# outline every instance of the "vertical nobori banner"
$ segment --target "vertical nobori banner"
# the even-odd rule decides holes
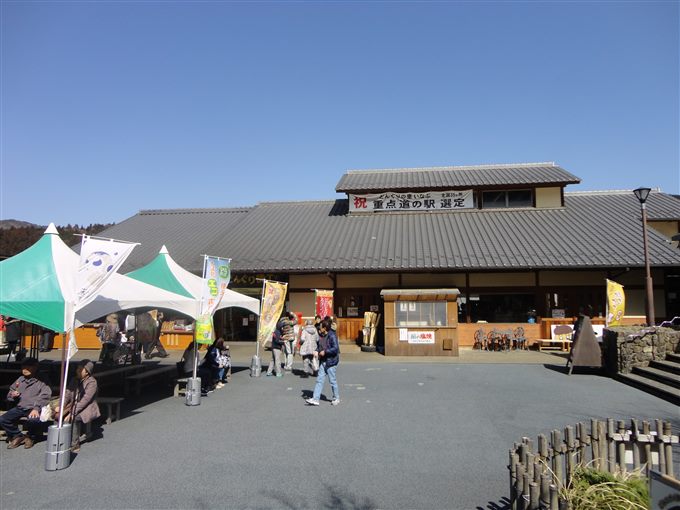
[[[212,315],[219,305],[223,296],[227,289],[230,279],[230,263],[231,259],[225,259],[217,257],[206,256],[205,258],[201,307],[201,313],[196,322],[196,342],[210,344],[214,340],[213,330]]]
[[[73,308],[73,314],[87,305],[94,300],[109,278],[114,275],[138,243],[132,243],[107,239],[93,238],[89,236],[82,236],[79,265],[75,278],[75,300]],[[77,350],[73,336],[69,335],[69,359]],[[71,325],[74,320],[70,320]]]
[[[284,306],[287,289],[287,283],[274,282],[266,280],[263,287],[263,292],[261,304],[261,311],[259,319],[258,336],[258,342],[264,343],[271,339]]]
[[[620,325],[625,312],[625,297],[624,288],[622,285],[608,279],[606,280],[607,288],[607,301],[606,322],[606,326]]]
[[[334,303],[333,302],[333,290],[323,290],[315,289],[315,311],[316,315],[320,316],[322,319],[327,316],[333,316]]]

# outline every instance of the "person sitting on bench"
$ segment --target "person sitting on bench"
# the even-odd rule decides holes
[[[25,448],[31,448],[44,432],[44,425],[40,420],[41,408],[49,403],[51,396],[51,390],[49,386],[36,378],[39,364],[37,359],[29,357],[24,359],[21,365],[22,374],[10,387],[7,397],[8,401],[18,401],[16,406],[0,416],[0,427],[6,432],[8,439],[8,449],[13,449],[23,444]],[[22,417],[27,417],[27,435],[22,434],[17,426]]]
[[[94,365],[91,360],[84,359],[78,363],[76,370],[76,379],[69,386],[66,391],[64,403],[64,422],[73,422],[71,450],[76,453],[80,451],[80,439],[81,425],[89,423],[100,416],[100,411],[96,401],[97,389],[97,384],[96,380],[92,375]]]

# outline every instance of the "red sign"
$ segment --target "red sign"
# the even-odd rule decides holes
[[[316,293],[315,303],[316,315],[319,315],[322,319],[327,316],[333,316],[333,291],[323,290],[318,290],[317,288]]]

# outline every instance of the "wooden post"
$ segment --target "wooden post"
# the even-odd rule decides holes
[[[595,419],[591,419],[591,452],[593,463],[594,469],[602,469],[601,464],[600,458],[599,441],[599,422]]]
[[[617,424],[618,434],[621,436],[618,442],[618,455],[617,457],[619,469],[621,473],[625,472],[626,470],[625,451],[626,453],[625,440],[625,433],[626,435],[625,422],[621,419]]]
[[[531,480],[528,473],[525,471],[524,475],[523,488],[523,495],[522,497],[524,508],[530,508],[530,488]]]
[[[547,461],[548,457],[548,442],[546,436],[543,434],[538,434],[538,453],[542,460]]]
[[[664,437],[665,454],[666,462],[666,472],[665,474],[671,477],[674,477],[674,473],[672,455],[672,430],[671,423],[667,421],[663,423]]]
[[[566,448],[567,451],[566,456],[566,462],[567,468],[566,470],[567,480],[570,480],[574,470],[574,456],[576,455],[576,451],[574,437],[574,430],[572,426],[568,426],[565,428]]]
[[[631,438],[633,458],[633,467],[636,471],[640,469],[640,455],[639,434],[638,421],[635,419],[631,419]]]
[[[602,456],[606,463],[605,469],[609,472],[613,472],[615,463],[615,452],[616,454],[615,444],[613,436],[614,432],[614,419],[607,419],[607,422],[600,422],[600,428],[601,426],[600,434],[601,438],[600,445]]]
[[[550,492],[550,510],[559,510],[559,506],[558,489],[556,485],[552,484],[551,484],[549,488]]]
[[[659,457],[659,471],[664,474],[666,474],[666,466],[665,447],[663,441],[663,428],[662,421],[656,418],[655,423],[656,434],[655,443],[657,448]]]
[[[516,481],[515,474],[516,468],[518,461],[518,457],[512,449],[509,452],[509,463],[508,470],[509,468],[510,488],[510,496],[511,506],[514,510],[515,506],[516,498],[515,485]]]
[[[522,465],[520,460],[516,467],[516,481],[517,479],[516,487],[517,499],[516,510],[525,510],[524,500],[523,497],[524,489],[523,485],[524,481],[524,469]]]
[[[533,453],[527,453],[527,455],[525,465],[526,472],[529,476],[529,477],[532,481],[534,478],[534,457],[535,457]]]
[[[652,468],[651,442],[651,432],[650,425],[649,421],[643,421],[643,433],[646,438],[644,449],[644,460],[646,468],[646,473],[649,477],[649,473]]]
[[[543,471],[541,475],[541,494],[540,498],[541,508],[547,508],[550,504],[550,500],[551,496],[550,491],[550,476],[547,472]]]
[[[563,470],[563,462],[562,449],[561,432],[558,430],[553,430],[551,433],[551,447],[553,451],[553,470],[558,484],[564,483]]]
[[[540,510],[539,501],[539,485],[535,482],[530,482],[529,506],[531,510]]]

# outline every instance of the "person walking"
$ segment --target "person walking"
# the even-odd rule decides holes
[[[16,356],[17,347],[20,347],[22,333],[21,322],[20,320],[9,317],[5,320],[6,340],[9,348],[9,352],[6,361],[17,361]]]
[[[161,358],[165,358],[169,356],[162,343],[160,339],[162,331],[162,325],[164,316],[162,312],[158,312],[155,321],[155,326],[153,338],[150,343],[147,344],[147,348],[145,358],[148,359],[152,358],[154,347],[158,350],[159,355]]]
[[[281,358],[282,350],[284,347],[284,339],[281,329],[284,323],[288,320],[286,314],[283,315],[279,321],[273,334],[271,347],[272,355],[272,359],[269,364],[267,371],[266,376],[276,375],[276,377],[282,377],[283,375],[281,367]]]
[[[339,390],[337,382],[336,373],[337,366],[339,362],[339,346],[337,336],[332,327],[331,319],[327,318],[320,323],[319,334],[320,338],[316,354],[319,360],[319,369],[312,397],[305,400],[308,405],[319,406],[321,393],[327,374],[332,391],[332,396],[331,405],[338,405],[340,402]]]
[[[296,332],[295,328],[298,321],[297,317],[294,313],[290,312],[283,316],[279,322],[279,328],[283,342],[285,357],[285,362],[284,371],[292,371],[293,360],[294,356],[294,344],[296,340]]]
[[[43,327],[41,330],[41,335],[39,345],[39,352],[48,352],[52,349],[53,343],[54,334],[52,330]]]
[[[302,331],[300,340],[301,344],[299,351],[303,361],[304,378],[312,375],[316,375],[316,370],[314,369],[313,362],[317,348],[319,337],[317,330],[312,320],[308,318]]]

